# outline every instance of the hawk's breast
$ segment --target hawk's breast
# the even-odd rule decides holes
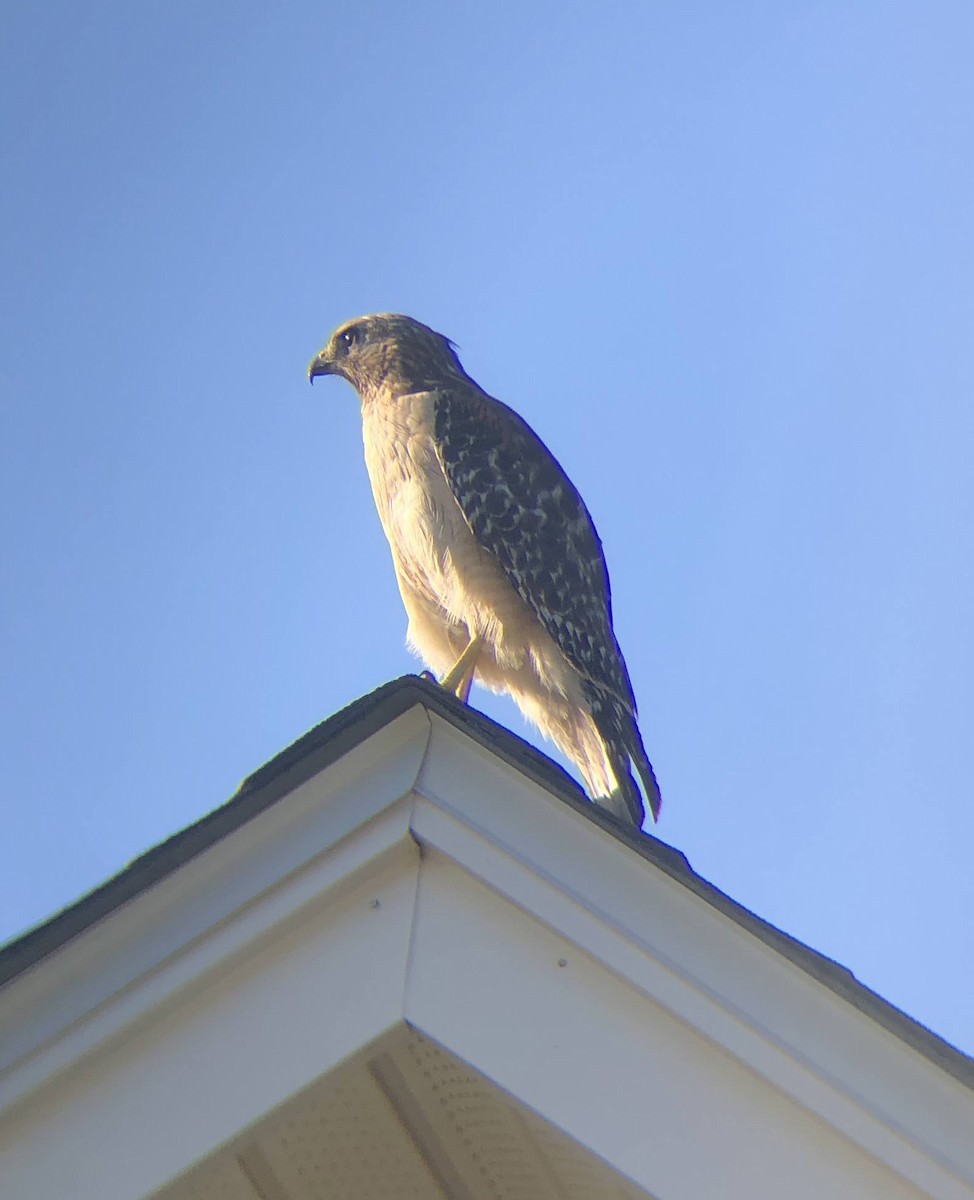
[[[429,392],[398,397],[396,401],[363,405],[365,454],[376,505],[401,581],[458,621],[470,583],[468,577],[481,552],[457,505],[438,460],[433,445],[433,396]]]
[[[539,633],[536,619],[517,594],[497,559],[478,542],[458,505],[436,453],[434,442],[434,394],[425,392],[399,397],[394,401],[363,403],[365,454],[377,510],[391,548],[403,599],[411,620],[411,638],[430,661],[435,659],[432,646],[425,646],[437,621],[452,650],[457,635],[477,631],[485,635],[490,656],[521,662]]]

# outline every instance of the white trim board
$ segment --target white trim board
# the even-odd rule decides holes
[[[414,1026],[648,1192],[672,1200],[686,1195],[974,1199],[974,1091],[763,938],[660,862],[568,797],[425,702],[412,704],[303,779],[291,763],[291,789],[18,974],[0,992],[0,1176],[11,1195],[78,1200],[147,1197],[327,1074],[407,1026]]]

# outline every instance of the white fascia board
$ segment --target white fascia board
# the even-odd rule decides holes
[[[207,968],[173,982],[160,972],[158,997],[146,997],[141,1017],[105,1039],[69,1069],[0,1118],[0,1176],[3,1195],[43,1200],[140,1200],[153,1194],[369,1045],[401,1028],[401,1016],[421,852],[408,833],[338,890],[318,891],[318,902],[299,905],[287,920],[273,922],[228,955],[214,944]],[[190,951],[185,966],[199,968]]]
[[[125,1029],[184,986],[199,972],[213,972],[228,955],[241,952],[248,942],[354,874],[398,842],[409,838],[408,799],[427,749],[431,726],[425,709],[416,706],[300,786],[22,974],[0,992],[0,1113]],[[365,829],[388,809],[388,820]]]
[[[974,1094],[653,862],[419,703],[326,768],[26,972],[1,991],[0,1176],[16,1195],[82,1200],[144,1196],[405,1018],[646,1188],[669,1198],[768,1194],[769,1180],[793,1197],[972,1200]],[[153,1121],[166,1133],[143,1156]],[[134,1148],[119,1171],[117,1147]]]
[[[710,903],[434,715],[432,741],[416,789],[433,803],[414,809],[415,836],[546,925],[793,1101],[931,1196],[974,1198],[974,1093]],[[590,1014],[589,1035],[597,1040],[599,1022],[612,1020],[611,1011]],[[464,1058],[461,1047],[447,1046]]]
[[[927,1196],[971,1198],[960,1187],[935,1191],[916,1186],[854,1145],[845,1135],[814,1116],[588,954],[429,847],[424,853],[406,998],[408,1023],[466,1062],[651,1195],[674,1200],[741,1200],[784,1195],[793,1200],[912,1200]]]

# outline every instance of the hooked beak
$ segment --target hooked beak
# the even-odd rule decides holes
[[[322,350],[319,354],[314,357],[309,364],[308,369],[308,376],[309,382],[313,384],[315,378],[322,375],[332,374],[336,373],[334,364],[328,356],[326,350]]]

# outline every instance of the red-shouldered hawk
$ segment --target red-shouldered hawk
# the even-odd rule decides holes
[[[661,796],[637,726],[635,700],[623,656],[613,632],[609,580],[600,541],[584,502],[551,452],[518,414],[483,391],[465,372],[450,341],[419,322],[398,314],[375,314],[342,324],[309,366],[309,378],[332,373],[349,381],[361,397],[366,461],[376,506],[390,546],[408,621],[408,641],[448,688],[466,700],[472,678],[493,690],[510,694],[525,715],[577,765],[593,800],[640,828],[645,816],[641,795],[629,766],[635,764],[655,820]]]

